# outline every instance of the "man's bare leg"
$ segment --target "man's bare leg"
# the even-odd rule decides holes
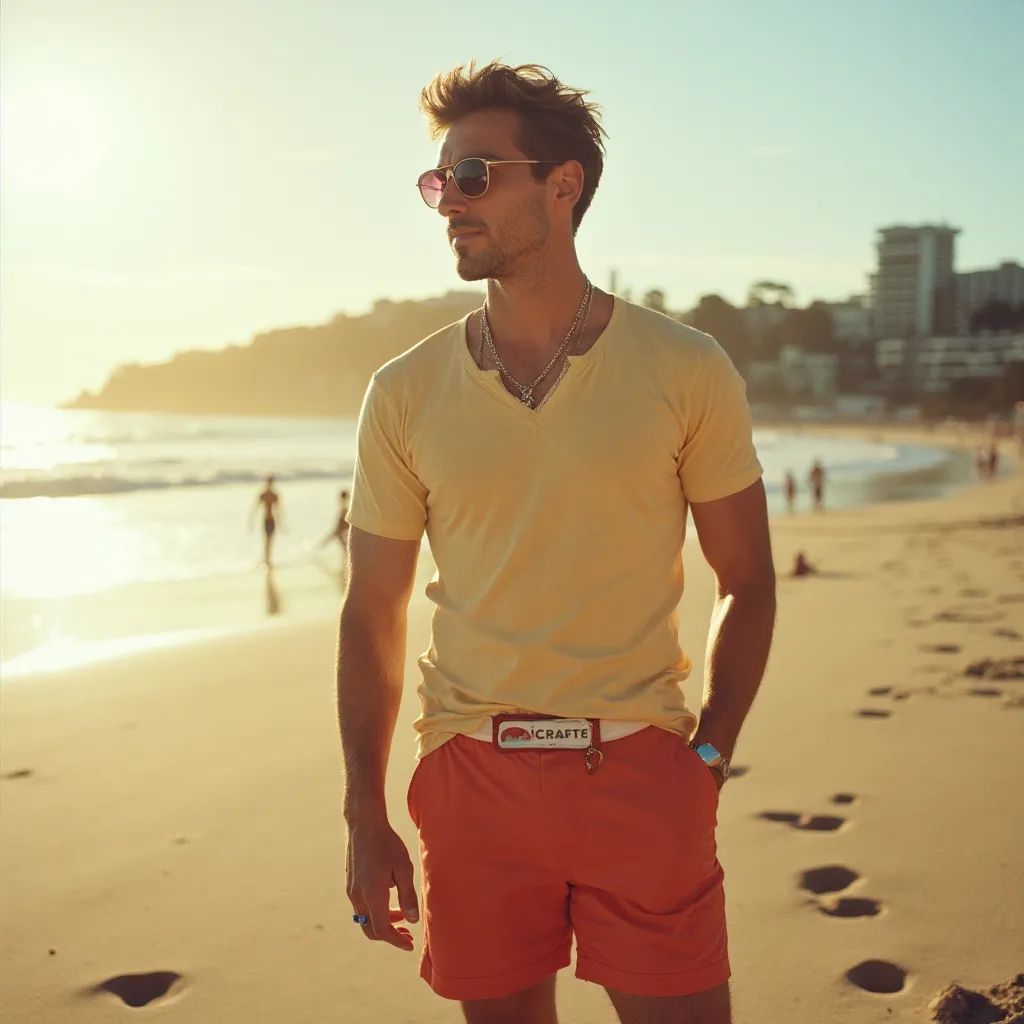
[[[489,999],[463,1001],[462,1006],[467,1024],[558,1024],[555,997],[556,974],[551,974],[533,986],[507,996]]]
[[[631,995],[605,987],[622,1024],[732,1024],[729,983],[725,982],[714,988],[694,995],[658,997]]]

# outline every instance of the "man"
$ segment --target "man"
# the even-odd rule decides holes
[[[820,460],[816,458],[809,473],[809,480],[811,485],[812,493],[813,507],[815,511],[823,511],[824,493],[825,470]]]
[[[440,996],[459,1000],[469,1024],[556,1022],[555,976],[577,941],[577,976],[604,985],[621,1021],[730,1023],[723,875],[715,847],[716,807],[737,737],[763,675],[774,622],[774,577],[763,488],[742,380],[713,338],[591,287],[577,261],[573,238],[601,177],[603,144],[598,109],[540,67],[493,64],[439,75],[420,97],[434,137],[442,140],[436,168],[419,177],[420,195],[442,216],[461,279],[487,281],[486,307],[421,342],[376,371],[361,408],[352,499],[349,586],[341,617],[338,673],[339,713],[346,770],[347,892],[364,935],[412,951],[412,935],[398,922],[419,920],[412,862],[387,817],[385,774],[403,683],[406,613],[424,529],[438,570],[425,592],[436,603],[429,649],[420,656],[419,760],[408,791],[408,808],[419,830],[425,927],[420,974]],[[718,582],[700,721],[686,705],[679,683],[691,669],[678,640],[677,606],[682,592],[682,548],[688,507]],[[389,888],[397,886],[400,909],[389,908]]]
[[[269,570],[272,566],[272,548],[274,536],[281,519],[281,508],[280,497],[275,489],[275,477],[271,475],[266,478],[264,489],[257,496],[251,510],[249,520],[249,528],[251,529],[257,512],[262,508],[263,516],[264,542],[264,550],[263,563]]]

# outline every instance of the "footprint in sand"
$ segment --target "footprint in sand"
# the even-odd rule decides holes
[[[867,692],[871,696],[883,696],[891,694],[893,689],[891,686],[878,686],[870,688]]]
[[[1005,594],[997,596],[997,602],[1001,604],[1012,603],[1017,603],[1024,602],[1024,593],[1013,593],[1011,594]]]
[[[999,680],[1003,681],[1024,680],[1024,657],[1011,657],[1007,658],[986,658],[970,664],[964,671],[965,675],[994,681]]]
[[[892,712],[888,710],[871,708],[866,708],[862,709],[858,709],[856,713],[858,717],[873,718],[886,718],[891,717]]]
[[[953,654],[958,653],[962,650],[959,644],[940,643],[938,644],[924,644],[920,645],[920,650],[927,652],[936,653]]]
[[[34,772],[30,769],[18,769],[3,774],[1,777],[5,779],[13,780],[31,777]]]
[[[934,617],[934,621],[963,623],[970,624],[984,624],[999,621],[1004,618],[1003,612],[993,611],[974,610],[969,608],[955,607],[938,612]]]
[[[960,589],[958,596],[966,598],[983,598],[988,596],[990,592],[975,588],[966,588],[961,590]]]
[[[831,799],[832,802],[838,804],[851,804],[857,799],[855,794],[849,793],[836,793]]]
[[[973,687],[967,692],[971,695],[976,696],[995,697],[1003,695],[1003,691],[993,687]]]
[[[820,912],[828,916],[847,918],[875,916],[881,912],[881,905],[879,901],[867,898],[842,897],[834,895],[847,889],[860,878],[857,873],[846,867],[837,865],[830,865],[803,872],[800,882],[801,888],[816,895],[829,897],[815,902]]]
[[[836,899],[819,902],[819,911],[827,916],[843,918],[855,918],[877,916],[881,911],[881,905],[879,901],[868,898],[841,897]]]
[[[171,971],[157,971],[145,973],[114,976],[92,988],[90,994],[98,994],[102,992],[109,992],[117,996],[128,1006],[139,1007],[148,1005],[168,994],[173,988],[177,990],[183,987],[177,983],[184,981],[183,976]]]
[[[804,871],[800,877],[800,887],[816,895],[822,895],[840,892],[850,887],[860,876],[853,870],[841,865],[828,865]]]
[[[907,971],[895,964],[880,960],[865,960],[848,970],[845,975],[848,980],[862,990],[882,994],[894,994],[902,991],[906,985]]]
[[[1022,635],[1014,629],[1006,627],[1001,627],[992,631],[992,635],[1014,640],[1018,640],[1022,638]]]
[[[788,824],[794,828],[809,831],[836,831],[846,824],[846,819],[840,816],[824,815],[811,815],[792,812],[767,811],[759,813],[758,817],[766,820]]]

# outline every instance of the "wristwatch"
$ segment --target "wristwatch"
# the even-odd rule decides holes
[[[717,770],[722,777],[723,783],[727,780],[730,774],[730,761],[720,753],[714,745],[708,742],[697,743],[692,740],[689,745],[701,758],[708,767]]]

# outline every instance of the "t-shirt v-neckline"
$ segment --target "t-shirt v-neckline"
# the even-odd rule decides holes
[[[478,366],[469,349],[468,340],[468,324],[472,312],[466,315],[459,324],[457,335],[461,359],[471,378],[489,393],[534,424],[541,422],[552,407],[556,407],[564,394],[581,375],[582,371],[595,364],[609,344],[621,312],[622,302],[617,296],[613,296],[612,313],[605,327],[586,352],[568,356],[564,378],[543,400],[537,409],[530,408],[508,391],[497,368],[485,370]]]

